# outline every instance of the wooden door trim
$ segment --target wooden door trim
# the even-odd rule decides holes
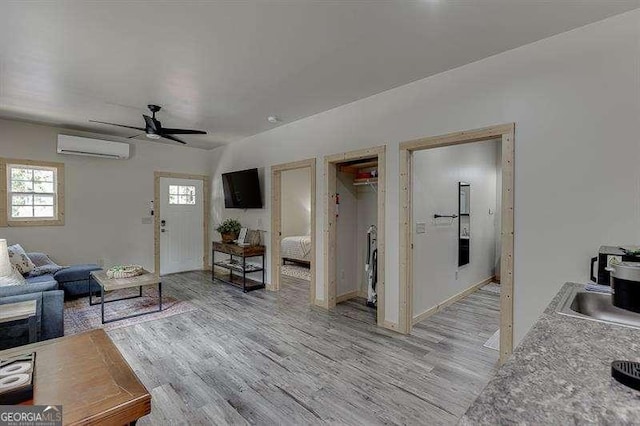
[[[385,241],[386,165],[386,146],[375,147],[326,156],[324,160],[324,178],[325,182],[324,197],[324,222],[326,226],[324,232],[323,253],[324,275],[324,296],[322,306],[328,309],[335,307],[337,294],[336,283],[336,210],[335,206],[337,186],[337,164],[344,162],[377,157],[378,163],[377,221],[378,267],[378,278],[377,291],[378,295],[377,318],[378,326],[396,330],[396,324],[385,321],[385,252],[386,246]]]
[[[282,224],[281,195],[282,190],[281,183],[281,178],[282,172],[306,168],[309,168],[310,175],[311,213],[310,235],[311,239],[311,257],[310,268],[311,278],[309,296],[309,301],[312,305],[316,303],[316,157],[304,160],[280,164],[271,166],[271,283],[267,286],[267,290],[280,291],[280,276],[281,256],[280,237]]]
[[[500,362],[503,363],[513,351],[513,303],[514,281],[513,269],[514,235],[514,167],[515,123],[500,125],[430,137],[404,142],[399,145],[400,176],[399,199],[400,216],[399,227],[400,242],[399,247],[400,262],[399,269],[399,332],[410,333],[412,327],[413,307],[413,278],[412,185],[412,152],[446,146],[462,144],[494,139],[502,139],[502,203],[501,210],[502,224],[501,235],[502,243],[500,313]]]
[[[209,176],[203,175],[156,171],[154,173],[154,269],[156,273],[160,274],[160,218],[161,214],[160,197],[160,178],[171,178],[195,180],[199,180],[203,181],[203,261],[202,270],[210,270],[209,259],[209,225],[210,221],[209,184]]]

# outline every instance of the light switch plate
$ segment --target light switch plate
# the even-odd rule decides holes
[[[416,225],[416,233],[418,234],[422,234],[426,233],[426,223],[422,222],[417,222]]]
[[[142,220],[142,224],[152,224],[153,220],[152,217],[143,217]]]

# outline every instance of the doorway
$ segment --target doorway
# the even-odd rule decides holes
[[[271,167],[272,178],[271,189],[271,283],[267,288],[273,291],[280,291],[283,281],[292,283],[309,280],[309,303],[313,305],[316,300],[316,158],[293,162],[276,165]]]
[[[209,214],[208,191],[208,180],[207,176],[160,172],[156,172],[154,186],[154,213],[155,217],[154,236],[155,269],[162,275],[188,271],[208,269],[208,230]]]
[[[499,139],[501,144],[500,153],[500,168],[501,172],[499,192],[501,200],[500,223],[500,261],[499,272],[500,278],[499,357],[500,363],[504,362],[513,350],[513,257],[514,221],[513,198],[514,174],[514,142],[515,124],[507,124],[405,142],[400,145],[400,288],[400,330],[405,333],[410,333],[413,325],[414,315],[414,302],[413,298],[414,288],[414,251],[415,243],[414,220],[413,178],[414,152],[443,147]],[[470,193],[466,182],[459,182],[458,207],[467,210],[465,205],[469,200],[466,195]],[[470,230],[459,233],[459,238],[468,237]],[[462,252],[464,261],[469,254],[468,247]],[[439,312],[437,306],[428,314]],[[444,214],[443,216],[452,216],[452,214]]]
[[[386,167],[385,146],[372,148],[325,156],[325,219],[326,225],[324,243],[324,291],[323,306],[328,309],[334,308],[336,304],[351,297],[349,294],[338,297],[338,251],[340,206],[339,185],[344,185],[345,181],[339,178],[339,173],[345,172],[348,168],[355,169],[356,177],[350,181],[352,186],[365,185],[375,187],[375,192],[373,205],[375,224],[371,224],[375,230],[376,254],[375,270],[368,262],[372,269],[367,268],[367,272],[371,271],[375,275],[369,275],[369,279],[375,279],[376,306],[375,321],[377,325],[394,329],[384,322],[385,290],[385,223]],[[369,168],[375,170],[375,175],[365,171],[358,180],[358,169],[365,170]],[[356,285],[355,295],[360,294],[361,289]],[[361,237],[367,241],[367,234],[361,232]],[[361,269],[366,268],[364,264],[355,266]],[[359,225],[355,224],[356,230]]]

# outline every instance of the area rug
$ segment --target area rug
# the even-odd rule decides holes
[[[281,271],[282,275],[284,275],[304,280],[311,281],[311,275],[310,268],[302,266],[296,265],[281,265]]]
[[[483,346],[494,350],[499,351],[500,331],[501,330],[497,330],[485,343]]]
[[[197,310],[195,306],[186,301],[181,301],[169,296],[163,296],[163,311],[105,324],[101,323],[101,305],[90,306],[88,296],[65,302],[64,321],[65,335],[71,335],[98,328],[109,330],[130,326],[146,322],[165,318]],[[146,288],[141,298],[137,298],[105,304],[105,319],[125,316],[140,312],[158,310],[157,291]],[[108,293],[106,300],[136,295],[138,291],[129,289]],[[100,298],[93,298],[94,303]]]

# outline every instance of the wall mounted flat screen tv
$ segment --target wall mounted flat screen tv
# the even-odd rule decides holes
[[[263,206],[259,177],[257,168],[247,170],[222,174],[223,188],[226,208],[234,208],[247,209],[262,208]]]

